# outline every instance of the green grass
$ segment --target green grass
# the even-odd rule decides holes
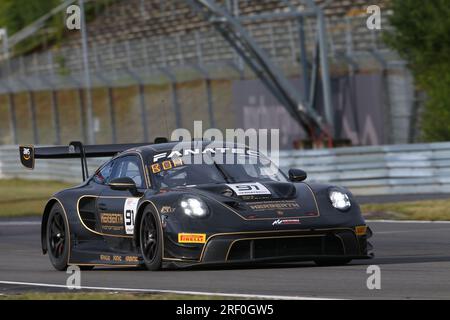
[[[38,216],[42,214],[44,208],[47,201],[51,196],[51,195],[60,190],[75,185],[66,183],[51,181],[22,180],[16,179],[6,179],[4,180],[0,180],[0,217]]]
[[[8,294],[0,294],[0,300],[230,300],[234,298],[230,297],[214,296],[202,295],[193,295],[171,294],[124,293],[110,292],[89,292],[59,293],[28,292],[27,292],[26,293]]]
[[[360,206],[366,219],[379,219],[402,220],[429,220],[433,221],[440,220],[450,220],[450,199],[444,199],[440,200],[428,200],[408,202],[387,203],[379,204],[365,204]]]

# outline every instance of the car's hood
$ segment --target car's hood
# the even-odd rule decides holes
[[[211,198],[224,204],[246,219],[261,219],[313,217],[319,215],[314,194],[309,186],[304,183],[278,182],[260,182],[256,183],[218,184],[201,185],[188,188],[195,193],[203,194],[205,197]],[[230,196],[230,190],[234,193]]]

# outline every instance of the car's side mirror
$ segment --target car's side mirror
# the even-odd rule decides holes
[[[137,189],[136,184],[133,179],[132,179],[129,177],[119,177],[121,178],[116,178],[110,181],[108,185],[113,189],[118,190],[128,190],[133,191]]]
[[[307,173],[304,171],[300,169],[290,169],[288,173],[289,175],[289,180],[293,182],[299,182],[304,181],[307,177]]]

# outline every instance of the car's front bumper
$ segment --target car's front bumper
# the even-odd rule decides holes
[[[366,259],[373,257],[372,247],[368,240],[373,235],[369,227],[363,234],[359,233],[353,228],[334,228],[330,229],[300,230],[278,231],[261,231],[210,234],[196,259],[185,259],[191,261],[186,261],[206,264],[223,263],[239,263],[273,261],[303,261],[333,258]],[[180,257],[179,262],[185,260]]]

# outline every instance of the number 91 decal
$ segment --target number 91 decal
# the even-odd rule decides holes
[[[271,193],[265,186],[260,183],[241,183],[237,184],[227,184],[227,186],[231,188],[238,196],[247,195],[270,195]]]

